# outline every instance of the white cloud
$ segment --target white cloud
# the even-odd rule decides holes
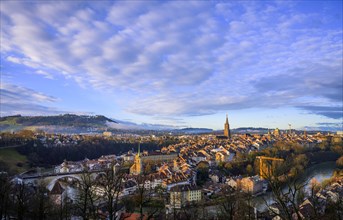
[[[297,10],[295,3],[265,2],[261,4],[254,2],[231,2],[225,3],[203,2],[126,2],[118,1],[111,5],[89,4],[82,6],[67,2],[47,2],[39,4],[27,4],[23,2],[1,2],[2,10],[1,48],[8,61],[36,69],[36,73],[52,79],[52,73],[59,73],[85,87],[90,86],[100,90],[111,90],[113,94],[125,92],[127,97],[121,104],[130,112],[155,115],[192,115],[211,114],[219,110],[242,108],[280,106],[299,106],[304,97],[325,100],[325,105],[338,100],[329,97],[336,97],[339,89],[332,88],[322,94],[323,89],[335,85],[335,81],[324,81],[328,84],[320,84],[316,79],[325,80],[328,71],[334,70],[329,76],[337,80],[342,69],[341,57],[342,53],[342,31],[335,26],[324,30],[313,25],[312,21],[323,15],[318,12],[305,13]],[[275,92],[274,97],[269,92],[285,85],[277,79],[286,79],[294,76],[303,83],[295,83],[293,88]],[[262,79],[275,84],[265,84],[265,93],[259,93]],[[315,72],[317,78],[310,80],[311,75],[319,65],[322,72]],[[323,17],[323,21],[331,19]],[[304,84],[307,92],[303,92]]]
[[[34,72],[40,75],[41,75],[45,76],[43,77],[49,79],[54,79],[53,75],[47,72],[40,70],[36,70],[38,71]]]
[[[2,82],[1,85],[2,94],[1,92],[2,100],[1,98],[2,103],[15,102],[21,101],[30,102],[51,102],[49,103],[55,102],[58,100],[57,98],[50,96],[44,94],[21,86],[5,83]]]
[[[15,85],[2,82],[0,91],[1,104],[1,108],[0,112],[1,116],[18,114],[35,115],[60,114],[64,112],[50,106],[54,103],[58,101],[58,99],[40,92],[20,86]]]
[[[66,111],[60,108],[56,107],[56,104],[62,100],[60,99],[46,94],[29,88],[8,83],[2,81],[0,91],[0,98],[1,102],[0,115],[1,117],[11,115],[15,115],[17,114],[34,116],[45,115],[49,115],[64,114],[68,113],[84,115],[94,114],[93,112],[77,111]]]

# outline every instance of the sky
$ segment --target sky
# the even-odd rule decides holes
[[[1,117],[14,114],[29,115],[52,115],[70,113],[79,114],[102,115],[115,119],[139,123],[163,124],[184,127],[199,127],[222,129],[227,112],[231,128],[246,127],[288,128],[288,124],[297,129],[308,128],[331,128],[342,130],[343,111],[342,34],[342,1],[109,1],[1,1],[1,110]]]

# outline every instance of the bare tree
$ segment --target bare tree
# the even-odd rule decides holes
[[[13,211],[17,213],[16,214],[18,220],[24,220],[27,215],[29,210],[30,200],[33,194],[32,190],[26,184],[22,183],[18,183],[18,184],[13,185],[12,190],[12,203],[15,210]]]
[[[0,173],[0,217],[1,219],[5,219],[7,218],[9,213],[8,213],[10,206],[10,195],[11,185],[10,180],[7,174],[8,173]]]
[[[274,209],[271,205],[266,202],[269,211],[283,219],[291,220],[295,214],[297,219],[301,219],[301,216],[299,208],[299,199],[298,195],[302,192],[306,184],[300,181],[299,177],[295,176],[296,177],[290,177],[287,173],[289,167],[292,167],[292,163],[285,162],[284,164],[275,169],[273,173],[269,172],[264,174],[266,180],[272,192],[274,203],[277,207],[278,211]]]
[[[104,193],[103,197],[105,200],[107,210],[109,213],[109,219],[112,220],[116,219],[119,216],[116,216],[116,215],[120,208],[119,205],[119,201],[120,203],[119,197],[122,191],[123,187],[123,182],[122,180],[125,174],[125,172],[121,169],[123,165],[116,164],[118,165],[111,165],[110,169],[105,170],[104,174],[100,176],[100,178],[98,181],[98,185],[102,188]]]
[[[81,180],[79,184],[79,192],[76,205],[80,215],[86,220],[89,219],[96,219],[97,215],[97,210],[96,203],[98,199],[96,195],[94,185],[95,187],[96,183],[90,172],[87,170],[81,174]]]
[[[250,193],[242,192],[238,191],[236,192],[237,208],[238,206],[237,213],[234,219],[244,219],[249,220],[256,219],[254,207],[252,205],[252,194]]]
[[[255,214],[254,209],[252,205],[252,197],[251,193],[246,193],[236,190],[233,188],[229,186],[223,188],[220,195],[218,199],[219,206],[219,210],[218,217],[220,219],[230,220],[241,219],[255,219]]]
[[[137,184],[137,188],[136,192],[134,196],[134,200],[136,204],[136,207],[138,207],[140,215],[140,220],[144,219],[144,212],[145,212],[147,216],[147,220],[152,218],[160,212],[164,207],[164,200],[162,200],[155,196],[157,195],[157,191],[155,188],[149,187],[146,186],[146,183],[150,181],[150,184],[153,180],[153,179],[151,175],[137,175],[133,177],[135,181]]]
[[[320,184],[316,179],[312,179],[310,182],[310,191],[308,197],[310,198],[308,198],[312,205],[312,210],[311,214],[312,214],[311,218],[320,220],[324,219],[338,219],[343,220],[343,196],[338,196],[335,200],[329,199],[326,200],[326,205],[323,205],[323,201],[320,195],[323,191],[323,190],[320,185]]]
[[[314,177],[310,182],[310,191],[308,197],[309,195],[309,200],[311,201],[312,207],[313,217],[317,219],[320,219],[321,206],[320,203],[319,198],[317,195],[317,194],[320,190],[320,184]]]
[[[179,219],[183,220],[184,219],[190,220],[195,219],[199,220],[204,219],[209,219],[208,213],[205,206],[204,202],[197,201],[189,202],[184,201],[183,197],[181,192],[177,191],[176,191],[173,196],[170,196],[170,206],[171,212],[167,217],[167,219],[179,220]]]
[[[219,198],[219,204],[220,202],[219,209],[219,217],[224,219],[233,220],[237,212],[238,206],[238,201],[236,197],[236,193],[234,189],[231,187],[229,186],[222,189],[221,194]]]
[[[195,220],[200,219],[199,216],[199,209],[198,204],[194,203],[190,203],[181,207],[181,208],[177,214],[177,219],[191,220]]]
[[[330,220],[335,219],[339,220],[343,220],[343,197],[339,197],[336,201],[329,200],[325,210],[325,215],[321,216],[323,218],[321,219]]]
[[[51,204],[49,199],[48,198],[48,188],[47,190],[46,185],[41,179],[36,186],[34,188],[34,193],[30,203],[31,207],[31,215],[33,219],[36,219],[41,220],[45,219],[51,214],[52,208],[52,204]]]
[[[65,197],[64,195],[62,199],[61,197],[61,203],[59,213],[60,219],[70,219],[71,216],[74,212],[75,214],[75,207],[72,203],[72,201],[69,197],[68,195],[68,191],[67,190],[63,193],[65,193]]]

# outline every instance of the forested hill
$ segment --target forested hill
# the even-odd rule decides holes
[[[0,118],[0,131],[9,130],[16,130],[26,128],[36,128],[41,129],[48,128],[52,129],[52,127],[62,129],[66,129],[71,128],[78,129],[82,128],[84,129],[88,128],[97,129],[106,128],[108,123],[117,123],[117,122],[104,116],[99,115],[93,116],[82,115],[68,114],[63,115],[47,116],[23,116],[19,115],[3,117]]]

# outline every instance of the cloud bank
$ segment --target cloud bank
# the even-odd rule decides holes
[[[232,109],[293,107],[309,114],[315,114],[334,119],[342,119],[342,12],[334,10],[335,6],[328,4],[326,10],[333,13],[327,13],[323,10],[301,11],[301,2],[216,2],[195,1],[137,2],[128,1],[79,3],[75,2],[50,2],[28,3],[17,1],[2,1],[1,6],[1,59],[27,68],[44,77],[54,79],[53,73],[75,81],[81,87],[110,91],[114,94],[126,94],[117,96],[118,101],[127,112],[157,117],[207,115]],[[13,103],[9,100],[17,100],[16,95],[23,94],[19,87],[8,88],[5,84],[2,105],[5,112],[26,111],[33,112],[56,111],[37,104]],[[27,100],[54,102],[54,98],[34,93]]]
[[[53,107],[49,107],[50,104],[54,103],[59,100],[54,97],[45,95],[45,94],[38,92],[34,90],[19,86],[5,83],[1,83],[0,94],[1,103],[0,114],[1,116],[6,115],[22,114],[23,113],[30,115],[38,115],[57,114],[66,113]]]

